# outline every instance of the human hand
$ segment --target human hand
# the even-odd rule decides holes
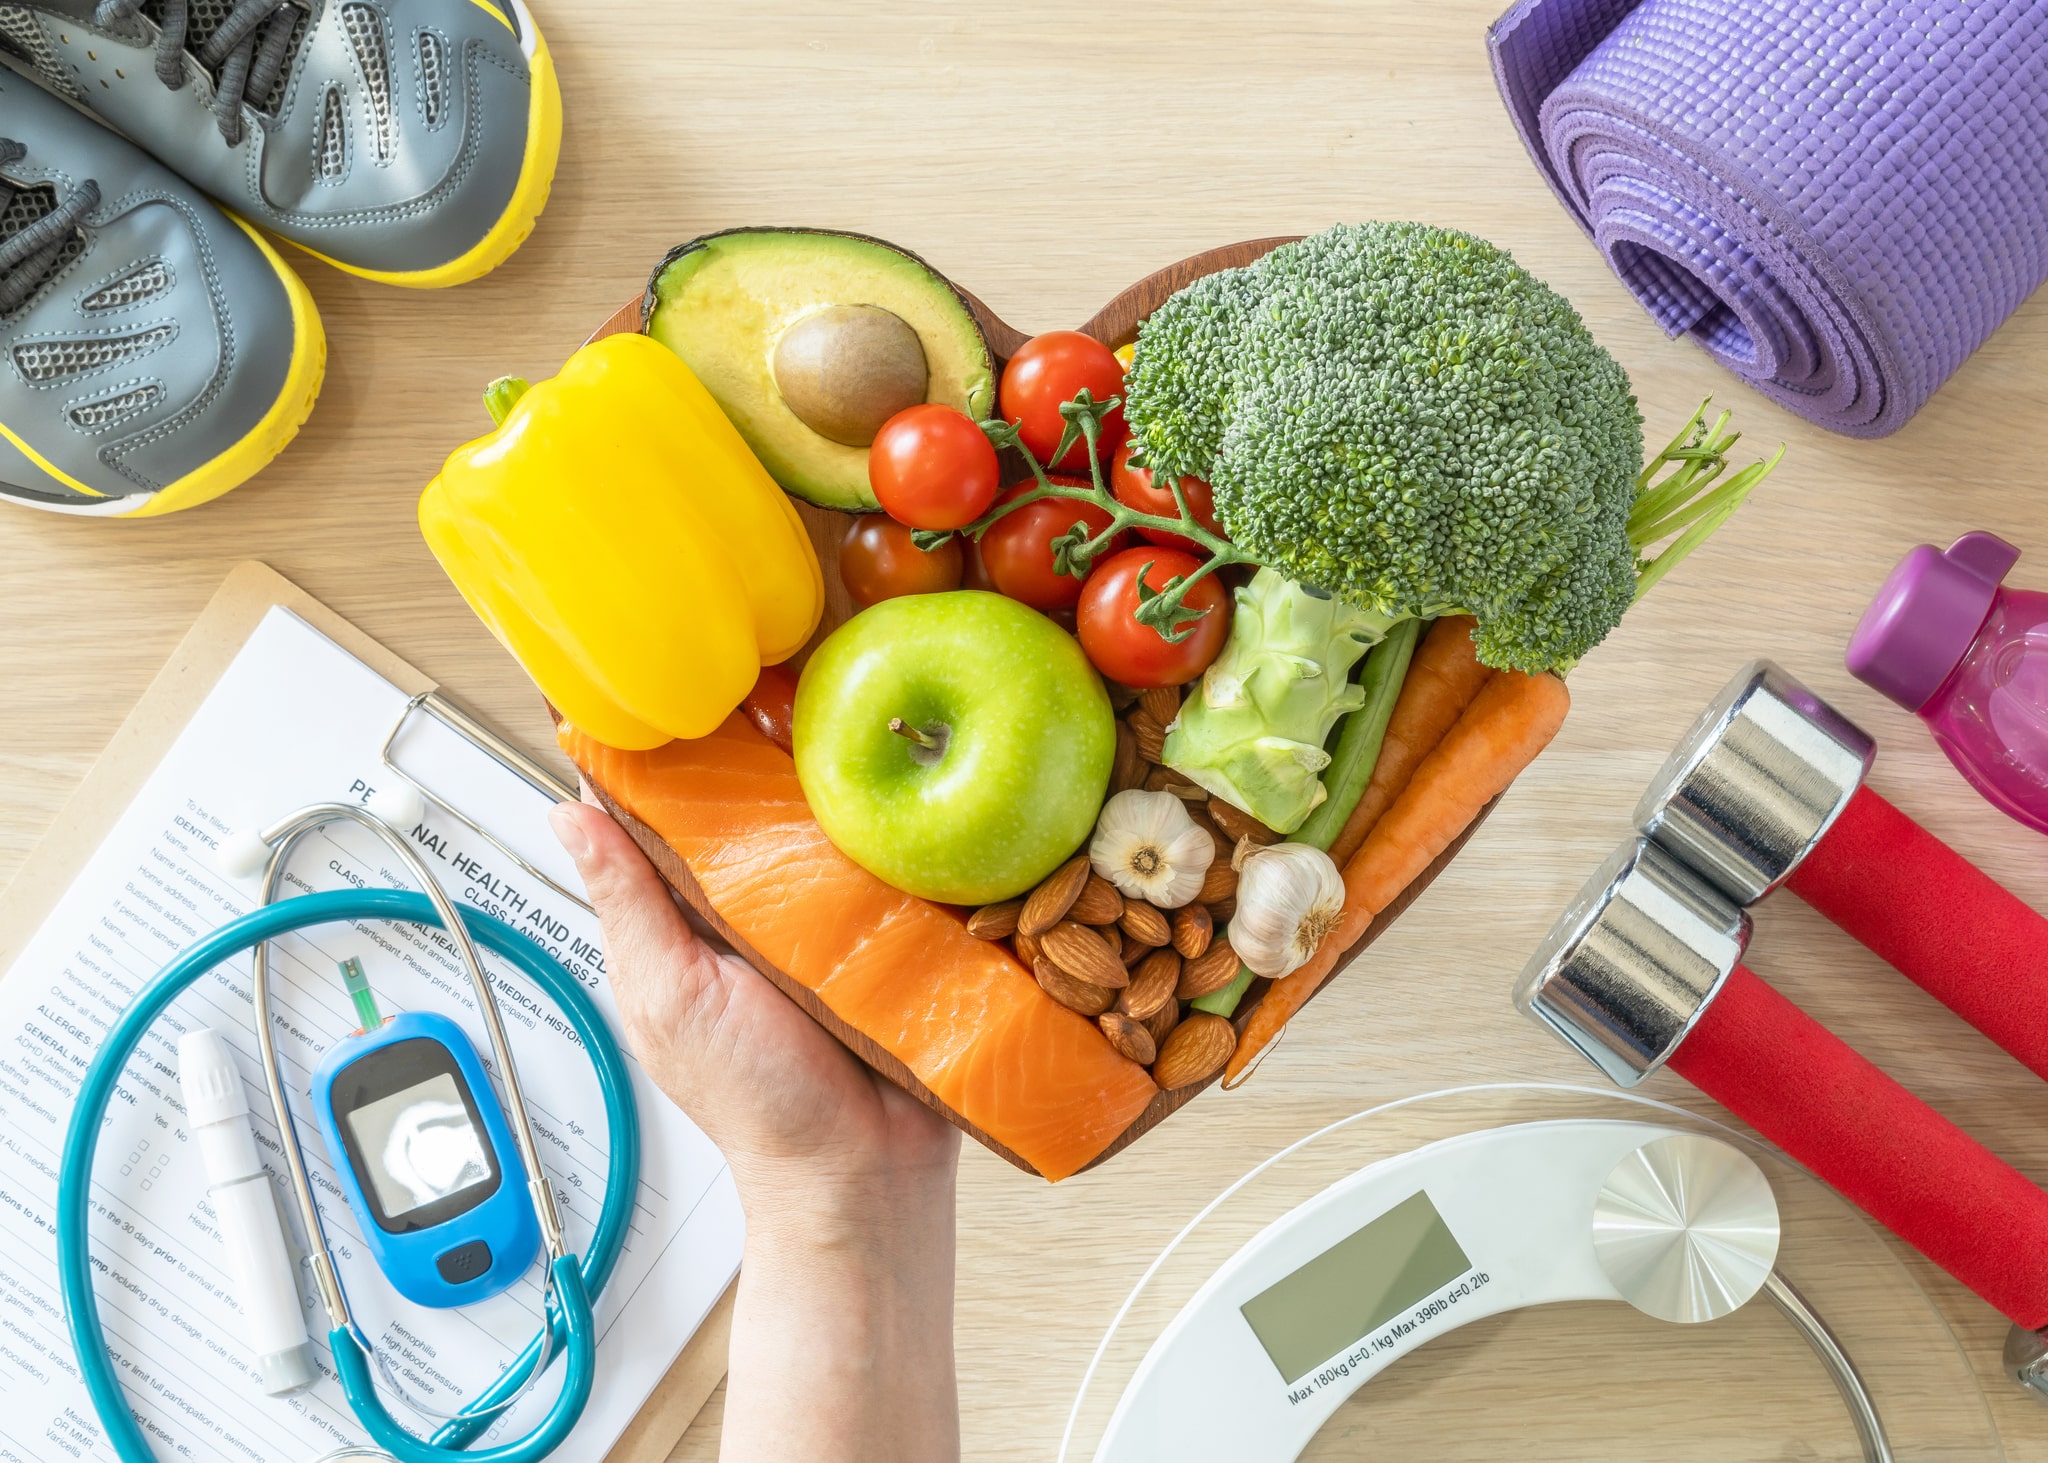
[[[608,971],[629,1043],[651,1077],[720,1148],[732,1168],[748,1226],[730,1349],[721,1463],[872,1463],[958,1463],[959,1439],[952,1336],[956,1131],[906,1093],[873,1073],[745,962],[715,953],[689,929],[665,885],[621,827],[596,806],[563,803],[550,814],[556,833],[578,867],[601,923]],[[804,1357],[804,1406],[791,1406],[787,1374],[792,1357]]]
[[[958,1132],[898,1087],[877,1075],[743,960],[714,951],[690,929],[661,879],[621,827],[600,808],[582,803],[558,805],[551,818],[557,835],[575,862],[601,922],[607,967],[629,1044],[655,1083],[710,1137],[730,1162],[743,1195],[801,1196],[808,1205],[842,1186],[852,1193],[943,1180],[949,1192]]]

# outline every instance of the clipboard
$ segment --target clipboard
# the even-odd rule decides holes
[[[266,565],[248,560],[232,570],[114,735],[13,881],[0,894],[0,972],[11,968],[29,940],[157,768],[162,756],[271,608],[285,606],[408,695],[434,689],[436,683]],[[722,1296],[605,1459],[605,1463],[663,1463],[725,1375],[737,1281]]]

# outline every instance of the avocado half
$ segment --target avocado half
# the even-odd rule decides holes
[[[831,508],[861,512],[878,507],[868,479],[868,443],[886,416],[922,400],[949,405],[980,421],[992,412],[996,376],[990,349],[966,301],[945,278],[913,254],[867,236],[822,230],[747,228],[709,234],[673,249],[651,276],[643,311],[645,333],[673,349],[702,381],[777,481],[794,496]]]

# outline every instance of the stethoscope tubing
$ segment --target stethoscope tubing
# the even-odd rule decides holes
[[[402,1463],[533,1463],[556,1447],[578,1420],[594,1379],[595,1328],[589,1301],[603,1291],[625,1243],[637,1195],[641,1137],[630,1072],[600,1012],[577,980],[521,931],[477,910],[461,909],[459,914],[471,937],[529,977],[560,1006],[594,1065],[607,1108],[610,1139],[604,1203],[585,1255],[557,1259],[546,1324],[491,1388],[424,1442],[398,1426],[377,1397],[364,1344],[348,1327],[329,1333],[334,1361],[353,1409],[376,1441]],[[259,908],[217,929],[184,951],[145,986],[107,1035],[80,1085],[62,1153],[56,1223],[60,1287],[75,1355],[107,1438],[126,1463],[150,1463],[156,1456],[130,1410],[106,1345],[88,1257],[92,1167],[103,1122],[128,1062],[152,1026],[182,992],[224,962],[282,935],[321,925],[377,918],[440,928],[442,921],[426,894],[400,889],[348,889],[307,894]],[[459,1451],[490,1425],[506,1400],[526,1384],[531,1369],[558,1349],[566,1358],[564,1385],[548,1418],[524,1439],[479,1452]]]

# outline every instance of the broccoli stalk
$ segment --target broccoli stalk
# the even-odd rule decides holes
[[[1363,688],[1324,721],[1316,698],[1336,685],[1315,678],[1323,665],[1348,669],[1361,651],[1438,614],[1471,613],[1454,606],[1427,607],[1419,613],[1397,613],[1335,601],[1343,611],[1316,617],[1288,613],[1298,603],[1329,606],[1328,592],[1292,584],[1271,568],[1262,568],[1248,589],[1238,591],[1238,613],[1223,651],[1183,710],[1165,748],[1166,764],[1277,830],[1328,846],[1368,781],[1394,697],[1382,684],[1371,715],[1351,715],[1338,744],[1332,787],[1318,777],[1330,762],[1322,746],[1334,718],[1365,700]],[[1725,411],[1709,426],[1704,401],[1683,429],[1638,474],[1625,534],[1637,568],[1633,594],[1638,598],[1732,516],[1785,451],[1724,477],[1728,453],[1740,439]],[[1244,688],[1278,686],[1301,695],[1245,694]],[[1576,662],[1562,659],[1548,668],[1563,675]]]
[[[1235,594],[1235,615],[1226,645],[1185,704],[1164,743],[1165,764],[1283,834],[1296,829],[1326,795],[1320,775],[1332,760],[1324,746],[1337,719],[1363,704],[1366,692],[1349,678],[1353,665],[1382,634],[1370,612],[1321,590],[1296,584],[1270,569],[1262,569]]]

